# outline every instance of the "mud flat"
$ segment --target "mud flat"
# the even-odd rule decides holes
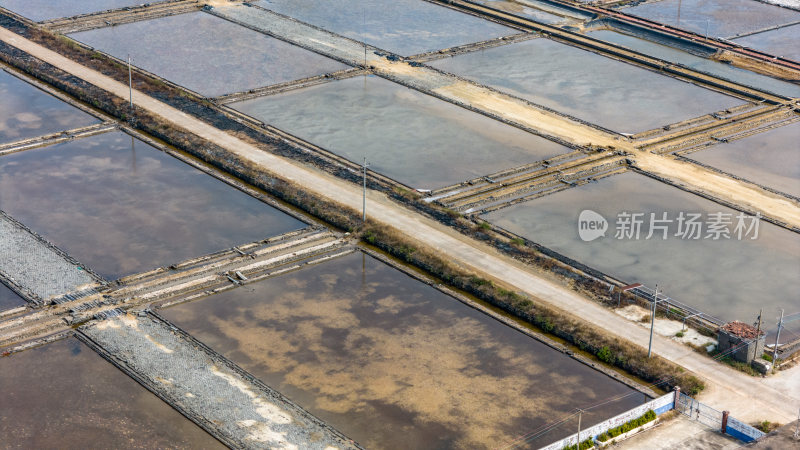
[[[375,76],[366,76],[332,82],[317,86],[233,104],[234,108],[257,119],[304,139],[359,164],[365,155],[374,170],[414,188],[436,188],[454,184],[505,169],[537,161],[570,151],[567,147]]]
[[[0,143],[13,142],[99,123],[98,119],[56,98],[26,82],[0,69],[0,96],[2,103],[0,110]]]
[[[3,393],[3,400],[0,404],[0,448],[154,448],[219,449],[226,448],[205,432],[74,338],[70,338],[0,359],[0,389]]]
[[[791,97],[800,97],[800,86],[796,84],[787,82],[739,68],[729,64],[699,56],[665,45],[638,37],[610,30],[596,30],[586,33],[591,37],[609,42],[643,53],[668,61],[686,66],[698,71],[710,74],[718,77],[778,94]]]
[[[406,56],[487,40],[517,33],[513,29],[422,0],[366,0],[356,3],[346,0],[263,0],[253,3],[259,6],[344,36],[395,53]]]
[[[709,37],[719,37],[728,38],[741,33],[750,32],[773,26],[785,24],[800,20],[800,12],[752,0],[662,0],[655,2],[650,2],[620,10],[623,12],[685,29],[703,35],[707,32]]]
[[[143,3],[141,0],[82,0],[78,1],[70,0],[0,0],[0,6],[35,21],[41,21],[65,17],[71,17],[76,15],[102,11],[130,6],[139,5]]]
[[[739,44],[770,53],[777,56],[800,61],[800,24],[790,26],[747,36],[734,40]]]
[[[800,153],[798,153],[798,139],[800,139],[800,123],[795,123],[728,143],[722,143],[701,151],[690,153],[689,158],[775,190],[800,198]]]
[[[433,61],[428,64],[555,110],[618,132],[636,133],[741,104],[742,100],[731,97],[571,46],[543,38],[530,40]]]
[[[645,396],[418,281],[372,257],[358,252],[324,263],[164,310],[160,313],[318,417],[368,448],[494,448],[569,413],[577,405],[593,404],[616,395],[622,399],[591,411],[585,423],[596,422],[641,402]],[[537,448],[572,432],[577,424],[569,421],[564,427],[527,442],[517,442],[525,447]]]
[[[336,61],[203,12],[195,12],[76,33],[71,35],[75,39],[124,60],[130,54],[134,65],[161,76],[175,83],[206,96],[217,96],[342,70],[350,67]]]
[[[668,224],[667,239],[662,239],[663,232],[657,230],[648,240],[650,212],[660,219],[665,211],[670,219],[676,220],[679,212],[702,214],[700,222],[707,222],[709,213],[730,213],[735,226],[737,212],[710,201],[637,173],[629,172],[489,213],[487,220],[580,262],[626,282],[641,282],[652,288],[657,283],[662,292],[678,301],[725,320],[736,319],[751,323],[761,308],[772,317],[782,307],[792,308],[794,294],[800,286],[797,275],[800,271],[800,235],[763,221],[759,225],[757,240],[750,240],[752,234],[739,241],[736,237],[714,240],[706,237],[708,229],[703,225],[700,239],[683,239],[675,234],[678,230],[677,220]],[[602,215],[609,222],[606,235],[590,242],[583,242],[578,235],[578,215],[587,208]],[[645,213],[639,239],[616,239],[618,213]]]
[[[25,304],[25,301],[13,291],[1,283],[0,284],[0,312],[22,306]]]
[[[106,278],[111,279],[165,265],[304,227],[304,223],[122,132],[110,132],[99,135],[0,157],[0,208]]]

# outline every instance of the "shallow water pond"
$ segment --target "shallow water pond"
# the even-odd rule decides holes
[[[40,136],[99,123],[98,119],[72,106],[1,69],[0,70],[0,143],[12,142]]]
[[[187,259],[304,227],[302,222],[122,132],[108,133],[0,157],[0,208],[103,276],[110,279],[178,262]]]
[[[633,133],[647,130],[741,104],[741,100],[587,51],[543,38],[539,38],[433,61],[428,64],[442,70],[453,73],[536,103],[618,132]]]
[[[643,395],[369,256],[358,252],[321,264],[161,311],[165,316],[323,420],[368,448],[495,448],[569,413],[575,406],[591,404],[616,395],[625,397],[583,417],[584,423],[595,423],[644,401]],[[536,440],[518,442],[525,448],[538,448],[573,432],[577,424],[573,422]]]
[[[648,40],[610,30],[597,30],[586,33],[591,37],[613,43],[667,61],[683,65],[693,69],[749,86],[753,86],[771,92],[791,97],[800,97],[800,85],[780,80],[736,67],[732,65],[694,55],[679,49]]]
[[[277,95],[250,100],[232,105],[236,109],[360,164],[365,155],[372,169],[414,188],[435,188],[450,185],[495,172],[569,152],[569,148],[435,98],[375,76],[351,78]]]
[[[128,448],[132,449],[151,448],[221,449],[226,448],[211,436],[76,339],[70,338],[0,359],[0,390],[3,394],[3,400],[0,404],[0,448]]]
[[[728,143],[723,143],[686,155],[692,159],[748,180],[800,198],[800,147],[800,121],[795,123]]]
[[[161,76],[175,83],[206,96],[217,96],[290,81],[342,70],[350,67],[339,62],[212,15],[200,12],[166,17],[76,33],[70,37],[124,60],[130,55],[134,65]]]
[[[753,0],[662,0],[640,4],[633,7],[620,9],[620,11],[684,29],[703,35],[707,32],[709,37],[717,37],[730,38],[740,33],[751,32],[772,26],[784,24],[800,20],[800,12]]]
[[[417,54],[490,39],[517,33],[516,30],[507,27],[422,0],[263,0],[254,3],[259,6],[361,42],[405,56]]]
[[[26,303],[23,298],[22,298],[9,288],[0,282],[0,311],[8,310],[16,307],[25,305]]]
[[[773,55],[798,61],[800,61],[800,24],[743,37],[735,40],[739,44],[763,51]]]
[[[779,308],[790,310],[796,305],[796,293],[800,287],[800,235],[763,221],[759,222],[757,239],[751,240],[752,234],[743,234],[743,239],[708,238],[709,228],[703,225],[699,239],[692,239],[693,235],[675,236],[678,231],[678,213],[701,213],[700,223],[706,224],[709,213],[730,213],[735,226],[735,211],[637,173],[629,172],[489,213],[486,217],[489,221],[596,269],[630,283],[641,282],[652,288],[656,284],[668,296],[725,320],[753,321],[763,306],[765,317],[775,317]],[[582,241],[578,233],[578,216],[586,208],[599,213],[608,221],[608,229],[605,236],[589,242]],[[644,214],[639,239],[628,238],[616,239],[618,215],[623,212]],[[649,240],[650,212],[660,219],[665,211],[673,222],[658,224],[668,226],[667,239],[662,239],[665,233],[657,228]]]
[[[0,6],[26,17],[34,21],[40,21],[66,17],[71,17],[76,15],[96,12],[143,4],[143,0],[26,0],[0,0]]]

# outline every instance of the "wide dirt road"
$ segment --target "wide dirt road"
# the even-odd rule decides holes
[[[622,338],[646,346],[649,336],[647,330],[623,319],[609,310],[575,293],[568,288],[542,278],[521,264],[480,243],[406,208],[376,191],[368,194],[368,213],[371,218],[399,230],[423,244],[436,249],[444,257],[488,278],[500,280],[518,290],[561,309],[572,312]],[[769,419],[786,422],[794,418],[800,405],[800,397],[791,397],[767,385],[760,379],[747,376],[712,361],[692,351],[687,347],[656,335],[654,346],[655,352],[704,377],[709,387],[702,400],[719,409],[729,409],[735,417],[745,420]],[[302,185],[310,191],[357,210],[361,208],[362,194],[360,187],[288,159],[267,153],[202,121],[139,92],[133,91],[133,100],[136,105],[257,164],[265,170]],[[0,28],[0,40],[20,49],[69,73],[123,98],[128,98],[128,86],[81,65],[5,29]]]

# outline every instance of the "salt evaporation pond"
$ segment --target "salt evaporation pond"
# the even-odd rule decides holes
[[[206,96],[217,96],[290,81],[342,70],[350,67],[339,62],[212,15],[201,12],[196,12],[119,25],[72,34],[72,38],[124,60],[130,55],[134,65],[161,76],[175,83]]]
[[[304,223],[122,132],[111,132],[99,135],[0,157],[0,208],[104,277],[110,279],[179,262],[187,259],[304,227]]]
[[[0,448],[77,448],[136,449],[146,448],[221,449],[226,448],[208,434],[76,339],[70,338],[0,359],[0,391],[4,394],[0,405]]]
[[[422,0],[324,0],[263,0],[255,2],[256,5],[361,42],[405,56],[413,55],[491,39],[516,33],[516,30],[507,27]]]
[[[236,109],[360,164],[365,156],[374,170],[414,188],[435,188],[450,185],[505,169],[537,161],[570,151],[568,148],[481,115],[375,76],[352,78],[276,95],[249,100],[231,105]]]
[[[637,173],[628,172],[489,213],[485,217],[489,221],[591,267],[629,283],[640,282],[652,288],[656,285],[668,296],[725,320],[753,321],[762,307],[767,317],[775,316],[780,308],[792,309],[796,304],[796,294],[800,288],[800,235],[764,221],[760,222],[757,239],[684,239],[675,236],[678,222],[671,222],[667,240],[661,240],[662,233],[657,231],[651,239],[646,239],[650,212],[660,219],[665,211],[670,219],[676,220],[679,212],[704,214],[701,221],[705,221],[709,213],[732,213],[734,223],[736,211]],[[581,241],[578,234],[578,215],[587,208],[598,213],[609,221],[606,236],[590,242]],[[615,238],[617,214],[625,212],[645,213],[640,240]],[[702,238],[708,231],[703,227]]]
[[[800,198],[800,121],[792,124],[727,143],[722,143],[688,155],[692,159],[719,169],[745,179]]]
[[[580,17],[574,11],[558,8],[554,5],[547,5],[537,2],[520,2],[512,0],[478,0],[477,3],[538,22],[548,24],[560,24],[576,18],[588,18],[592,16],[588,13],[584,17]]]
[[[35,21],[41,21],[65,17],[70,17],[78,15],[120,8],[128,6],[135,6],[144,3],[140,0],[0,0],[0,6]]]
[[[707,32],[709,37],[717,37],[730,38],[741,33],[750,32],[773,26],[785,24],[800,20],[800,12],[789,9],[752,0],[662,0],[640,4],[629,8],[623,8],[619,11],[685,29],[703,35]]]
[[[9,288],[0,281],[0,311],[8,310],[17,307],[22,306],[26,303],[22,298]]]
[[[741,100],[600,55],[543,38],[539,38],[433,61],[428,64],[445,71],[453,73],[592,123],[620,132],[636,133],[742,104]]]
[[[2,104],[0,108],[0,143],[8,143],[99,123],[98,119],[12,75],[4,70],[0,70],[0,97]]]
[[[363,253],[356,252],[340,258],[161,311],[164,316],[366,448],[494,448],[571,413],[576,406],[594,404],[611,397],[623,397],[584,416],[583,424],[596,423],[643,402],[644,395],[562,354]],[[538,448],[575,431],[575,421],[535,440],[518,442],[526,448]]]
[[[734,40],[741,45],[764,51],[773,55],[797,61],[800,61],[800,24],[796,24],[791,26],[752,35]]]
[[[679,49],[641,38],[610,30],[597,30],[586,33],[591,37],[616,44],[663,60],[689,67],[695,70],[713,75],[718,77],[778,94],[790,97],[800,97],[800,85],[776,79],[765,75],[761,75],[732,65],[688,53]]]

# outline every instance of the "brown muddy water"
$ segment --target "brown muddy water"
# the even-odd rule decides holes
[[[800,121],[792,124],[727,143],[722,143],[697,152],[691,153],[687,157],[745,179],[800,198]]]
[[[24,81],[0,69],[0,143],[5,143],[17,141],[99,123],[98,119],[60,100]]]
[[[22,298],[9,288],[0,281],[0,311],[11,309],[20,306],[22,306],[27,303]]]
[[[70,338],[0,359],[0,391],[3,397],[0,403],[0,448],[70,448],[139,449],[158,448],[221,449],[226,448],[208,434],[76,339]]]
[[[272,387],[367,448],[495,448],[567,414],[575,407],[594,404],[613,396],[632,394],[584,415],[583,424],[595,423],[643,402],[645,396],[363,253],[358,252],[324,263],[164,310],[162,314]],[[562,428],[529,441],[518,441],[525,448],[537,448],[573,432],[577,424],[571,421]]]
[[[405,56],[413,55],[518,33],[513,29],[422,0],[261,0],[253,3],[259,6],[358,41]]]
[[[764,51],[773,55],[797,61],[800,61],[800,24],[782,28],[752,35],[734,40],[741,45]]]
[[[800,235],[764,221],[759,222],[757,239],[751,240],[752,233],[741,239],[706,239],[708,228],[704,225],[699,239],[684,239],[674,234],[678,232],[677,216],[680,212],[703,214],[700,222],[707,222],[709,213],[731,213],[734,223],[736,211],[632,171],[489,213],[485,216],[487,220],[591,267],[630,283],[639,282],[653,288],[657,283],[661,292],[679,301],[726,320],[753,322],[762,307],[770,329],[776,326],[779,308],[796,309],[796,294],[800,288]],[[588,242],[581,240],[578,233],[578,215],[587,209],[597,212],[608,221],[607,235]],[[617,217],[622,212],[645,214],[639,239],[616,239]],[[667,240],[658,229],[648,240],[650,212],[660,219],[665,211],[673,222],[668,224]]]
[[[750,32],[766,28],[771,26],[780,25],[800,20],[800,12],[752,0],[663,0],[641,4],[633,7],[619,9],[623,12],[685,29],[703,35],[707,32],[709,37],[718,37],[729,38],[741,33]]]
[[[347,69],[347,65],[206,13],[195,12],[76,33],[70,37],[124,60],[130,54],[134,65],[161,76],[177,84],[207,96],[217,96]]]
[[[138,5],[145,3],[140,0],[25,0],[0,0],[0,6],[10,10],[28,18],[34,21],[40,21],[64,17],[71,17],[76,15],[102,11],[106,10]]]
[[[438,188],[568,152],[569,148],[435,98],[375,76],[360,76],[267,97],[263,97],[234,104],[235,109],[358,163],[366,157],[372,169],[414,188]]]
[[[666,76],[584,50],[543,38],[539,38],[455,56],[427,63],[432,66],[467,78],[558,111],[618,132],[636,133],[738,105],[744,101]]]
[[[111,132],[0,157],[0,208],[106,278],[110,279],[175,263],[187,259],[305,227],[304,223],[122,132]]]

